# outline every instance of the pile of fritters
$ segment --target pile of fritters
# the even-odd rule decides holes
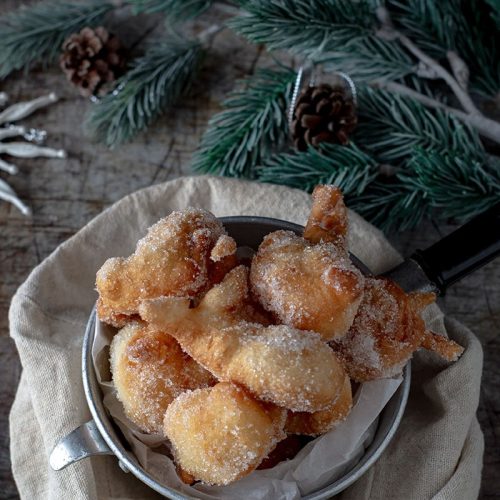
[[[120,329],[111,344],[111,367],[115,389],[129,419],[145,432],[163,434],[168,441],[183,482],[202,481],[207,484],[226,485],[255,470],[287,435],[317,436],[331,430],[348,415],[352,405],[351,379],[358,382],[397,375],[416,349],[424,347],[435,351],[447,359],[456,359],[463,350],[457,344],[426,330],[419,312],[435,298],[429,294],[407,294],[389,280],[363,276],[351,262],[347,249],[347,212],[340,191],[332,186],[319,186],[314,190],[311,214],[302,236],[288,231],[276,231],[265,237],[248,267],[239,263],[236,255],[237,245],[212,213],[192,208],[170,214],[151,227],[130,257],[109,259],[97,273],[98,319]],[[277,450],[297,448],[292,436],[289,446],[280,446]]]

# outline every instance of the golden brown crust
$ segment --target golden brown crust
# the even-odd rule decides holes
[[[319,332],[325,341],[344,336],[351,325],[362,297],[364,279],[359,270],[352,265],[347,255],[332,243],[313,244],[289,231],[277,231],[266,236],[252,262],[250,280],[253,296],[268,311],[274,314],[281,323],[303,330]]]
[[[452,340],[448,339],[442,335],[437,334],[430,331],[425,331],[424,338],[423,337],[422,347],[426,349],[434,352],[444,359],[451,362],[458,359],[464,351],[464,348]]]
[[[328,242],[332,242],[345,248],[348,228],[347,212],[340,189],[331,185],[317,185],[312,194],[313,203],[309,217],[303,234],[304,238],[312,243]]]
[[[213,387],[184,393],[175,400],[167,409],[164,420],[164,434],[171,442],[175,459],[184,472],[207,484],[226,485],[248,474],[255,469],[276,445],[281,440],[287,436],[284,432],[285,410],[260,403],[242,388],[227,382],[221,382]]]
[[[350,381],[346,374],[342,389],[336,401],[328,408],[324,410],[312,413],[304,412],[288,412],[285,428],[286,432],[290,434],[298,434],[312,436],[317,436],[325,433],[331,430],[339,423],[346,419],[352,408],[352,391]]]
[[[247,295],[246,269],[242,265],[229,273],[221,284],[210,290],[196,308],[189,308],[189,302],[182,299],[167,298],[145,301],[140,308],[141,317],[155,328],[167,330],[177,339],[184,350],[220,380],[229,380],[242,385],[260,399],[297,411],[316,411],[326,408],[336,399],[344,380],[345,372],[332,350],[315,333],[301,331],[282,325],[263,326],[240,319],[241,304]]]
[[[434,339],[427,334],[421,314],[422,309],[436,299],[434,294],[414,292],[407,295],[396,283],[385,278],[366,278],[364,296],[353,324],[348,333],[344,338],[332,343],[332,347],[341,357],[351,378],[357,381],[364,381],[395,376],[401,373],[404,366],[418,348],[424,346],[439,351],[439,347],[446,345],[455,352],[461,351],[460,346],[456,347],[450,341],[437,343],[440,339]]]
[[[181,350],[177,340],[162,331],[150,331],[145,324],[131,323],[116,334],[111,345],[110,356],[112,375],[118,398],[123,404],[125,412],[129,419],[146,432],[161,432],[164,414],[168,406],[178,395],[187,390],[210,386],[217,382],[212,375]]]
[[[198,209],[187,209],[180,212],[174,212],[151,227],[145,237],[139,240],[135,252],[128,258],[116,258],[108,259],[97,273],[96,284],[99,295],[98,314],[100,320],[118,326],[125,324],[128,318],[137,314],[140,301],[144,299],[166,296],[194,297],[208,289],[216,281],[221,280],[223,276],[236,262],[236,257],[228,252],[230,238],[225,234],[223,226],[211,213]],[[226,252],[216,252],[217,262],[210,258],[211,253],[222,235]]]

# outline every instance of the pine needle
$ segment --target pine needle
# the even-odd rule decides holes
[[[316,0],[312,3],[308,0],[249,0],[243,2],[244,14],[233,19],[227,24],[254,43],[264,43],[271,49],[288,49],[295,52],[306,52],[317,51],[319,47],[323,51],[344,49],[356,39],[373,33],[375,18],[369,0],[363,0],[353,2],[349,0]]]
[[[292,85],[296,77],[294,70],[286,68],[273,70],[265,69],[258,70],[255,75],[242,81],[243,89],[233,92],[223,104],[224,110],[212,117],[193,161],[193,169],[198,172],[238,177],[255,178],[254,167],[268,155],[271,149],[279,146],[288,134],[288,129],[286,113],[289,103]]]
[[[388,181],[378,180],[371,184],[361,196],[351,197],[348,201],[348,206],[381,229],[388,232],[395,230],[401,231],[414,228],[431,213],[424,192],[409,187],[396,179]]]
[[[133,12],[137,14],[142,12],[149,13],[153,13],[160,12],[167,16],[170,21],[184,21],[198,16],[210,7],[214,0],[127,0],[127,4],[131,5]]]
[[[353,40],[351,44],[322,54],[316,57],[316,62],[324,65],[327,70],[334,71],[343,71],[359,82],[370,82],[374,80],[396,80],[415,73],[416,65],[413,60],[402,47],[393,41],[387,41],[374,35],[367,36]]]
[[[130,139],[140,131],[146,128],[167,108],[175,103],[179,97],[188,90],[192,79],[201,62],[202,50],[199,43],[180,39],[169,39],[157,43],[147,50],[145,55],[135,61],[129,71],[117,81],[117,88],[93,106],[86,121],[86,128],[93,138],[112,146],[122,143]]]
[[[408,166],[408,170],[412,175],[401,175],[400,178],[410,189],[422,191],[428,200],[430,208],[436,209],[436,213],[441,218],[455,218],[462,220],[470,218],[482,212],[492,206],[500,200],[500,165],[496,160],[484,158],[482,162],[476,158],[454,152],[445,153],[417,148]]]
[[[466,62],[470,70],[471,85],[475,90],[490,96],[495,95],[500,89],[500,46],[498,42],[499,32],[494,20],[490,15],[490,11],[481,0],[448,0],[444,1],[428,0],[388,0],[387,5],[393,13],[393,18],[398,28],[414,41],[421,49],[436,59],[445,59],[447,50],[452,50],[459,54]],[[500,14],[500,0],[489,0],[493,8],[496,1]]]
[[[491,16],[494,20],[496,24],[498,29],[500,29],[500,0],[486,0],[487,3],[491,6],[492,12],[491,11]]]
[[[418,147],[414,149],[405,171],[390,179],[380,178],[368,186],[362,195],[349,198],[349,206],[383,230],[403,230],[415,228],[424,218],[431,217],[438,220],[454,219],[462,222],[476,216],[497,203],[500,198],[500,162],[495,158],[485,156],[481,159],[468,156],[463,153],[426,150]]]
[[[453,151],[467,155],[484,153],[482,146],[477,133],[462,122],[442,110],[430,110],[411,98],[393,94],[381,89],[374,89],[367,87],[360,87],[358,91],[359,109],[358,107],[359,123],[354,135],[354,139],[360,147],[373,154],[382,163],[399,164],[413,154],[415,147],[430,148],[440,151]]]
[[[374,160],[351,143],[348,147],[331,144],[323,144],[319,151],[311,147],[305,152],[295,152],[276,154],[263,161],[262,165],[257,168],[258,178],[261,182],[279,183],[311,192],[317,184],[333,184],[342,189],[344,195],[360,195],[377,176],[377,165]]]
[[[22,7],[0,18],[0,78],[4,78],[13,71],[24,68],[28,70],[37,62],[48,64],[56,60],[60,53],[62,44],[68,36],[86,26],[95,26],[101,24],[105,15],[114,8],[112,4],[95,1],[90,3],[77,3],[45,2],[29,7]]]

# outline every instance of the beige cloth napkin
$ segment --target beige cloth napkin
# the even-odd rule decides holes
[[[58,472],[51,471],[48,462],[50,451],[59,439],[90,418],[82,387],[80,358],[82,339],[86,322],[96,298],[94,283],[96,271],[108,257],[131,254],[136,242],[156,220],[175,210],[191,206],[207,208],[218,216],[235,215],[255,215],[275,217],[303,224],[309,211],[310,198],[306,193],[284,187],[208,177],[183,178],[137,192],[116,203],[62,245],[32,272],[13,298],[9,316],[11,336],[15,339],[23,367],[22,377],[10,417],[11,455],[14,475],[22,499],[119,499],[158,498],[156,494],[133,477],[121,471],[114,457],[100,457],[84,460]],[[435,331],[446,332],[467,349],[458,363],[448,366],[429,354],[419,352],[415,357],[410,398],[401,426],[392,442],[373,468],[340,496],[342,500],[383,499],[475,499],[479,490],[483,448],[483,437],[476,418],[482,365],[482,352],[479,342],[469,330],[455,321],[444,319],[437,306],[428,309],[428,323]],[[383,272],[401,259],[378,230],[351,211],[350,215],[350,249],[376,273]]]

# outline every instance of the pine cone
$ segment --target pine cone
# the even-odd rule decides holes
[[[300,151],[307,151],[307,145],[317,146],[323,142],[347,145],[349,134],[355,129],[357,122],[356,109],[352,98],[348,94],[346,90],[340,86],[333,87],[327,84],[322,84],[318,86],[311,86],[301,92],[296,105],[291,126],[292,135],[296,148]]]
[[[106,29],[102,27],[93,28],[85,27],[78,33],[72,34],[63,44],[62,48],[63,52],[60,58],[60,65],[70,83],[78,88],[81,94],[86,97],[103,92],[105,84],[113,81],[123,72],[125,61],[123,50],[119,39],[115,36],[109,34]]]

